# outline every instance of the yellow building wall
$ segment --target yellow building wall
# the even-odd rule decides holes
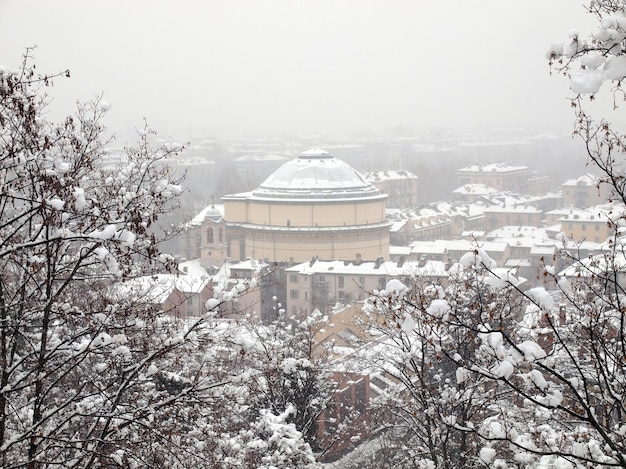
[[[578,220],[574,221],[568,220],[562,223],[561,229],[569,236],[576,241],[582,241],[584,240],[601,243],[605,241],[613,232],[607,223],[602,221],[582,221]]]
[[[365,203],[356,201],[351,201],[344,203],[294,204],[286,204],[279,201],[266,201],[250,200],[247,211],[248,217],[246,222],[260,225],[283,226],[333,226],[358,225],[381,222],[385,220],[384,207],[384,202],[380,200]],[[227,208],[225,210],[229,217],[228,222],[239,221],[230,218],[230,204],[226,201]],[[235,216],[240,215],[236,212]]]
[[[302,262],[310,260],[315,256],[327,260],[337,259],[350,260],[356,259],[356,254],[360,254],[362,259],[375,259],[380,256],[388,257],[389,249],[389,237],[387,227],[377,232],[347,236],[323,236],[316,237],[311,234],[302,236],[297,238],[285,239],[277,235],[270,237],[249,234],[246,238],[246,257],[251,257],[255,259],[267,259],[278,262]]]
[[[247,201],[244,199],[223,199],[226,221],[233,223],[245,223],[247,220]]]
[[[371,200],[348,199],[344,201],[319,201],[311,200],[304,203],[296,203],[278,200],[263,200],[250,198],[247,194],[223,197],[226,224],[231,224],[228,228],[229,257],[236,260],[247,258],[262,259],[279,262],[301,262],[309,260],[314,256],[324,259],[337,259],[354,260],[358,254],[364,259],[375,259],[380,256],[389,257],[389,227],[385,226],[367,230],[349,230],[342,227],[360,226],[385,222],[385,196]],[[340,227],[330,233],[304,228]],[[252,229],[238,224],[251,224],[264,228],[275,227],[280,229]]]

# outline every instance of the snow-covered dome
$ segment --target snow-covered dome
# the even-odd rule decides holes
[[[332,154],[321,149],[311,149],[301,154],[297,159],[291,160],[284,164],[270,176],[252,193],[254,197],[263,198],[333,199],[338,198],[356,198],[377,196],[381,193],[366,180],[364,176],[342,160],[334,158]]]
[[[222,217],[223,216],[221,211],[213,204],[211,206],[207,208],[204,214],[204,218],[206,219],[210,219],[215,221],[219,221]]]
[[[206,220],[211,220],[215,222],[219,222],[223,217],[223,212],[224,210],[223,205],[215,205],[212,201],[211,205],[206,207],[191,220],[190,225],[200,225]]]

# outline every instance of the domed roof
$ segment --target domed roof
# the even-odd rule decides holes
[[[214,222],[219,222],[223,217],[223,205],[216,206],[212,200],[212,204],[206,207],[191,220],[190,224],[195,226],[196,225],[201,225],[204,221],[208,220],[212,220]]]
[[[204,215],[205,219],[210,219],[215,221],[219,221],[222,217],[222,212],[212,204],[211,206],[207,208]]]
[[[297,159],[291,160],[284,164],[264,181],[252,194],[256,197],[263,198],[333,199],[338,198],[355,198],[379,196],[380,192],[366,180],[359,172],[343,161],[335,158],[331,153],[320,149],[311,149],[301,154]]]

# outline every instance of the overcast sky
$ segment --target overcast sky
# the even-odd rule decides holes
[[[146,118],[159,133],[178,138],[282,135],[293,133],[376,131],[394,126],[408,126],[418,131],[436,128],[488,130],[497,127],[532,127],[549,131],[570,131],[573,117],[567,103],[568,83],[563,77],[550,77],[545,54],[552,42],[566,39],[571,28],[587,33],[594,23],[577,0],[168,0],[1,0],[0,5],[0,65],[16,68],[26,46],[36,45],[37,68],[45,73],[70,68],[72,79],[58,79],[53,90],[55,113],[69,113],[75,100],[86,100],[101,92],[112,105],[106,124],[123,139]]]

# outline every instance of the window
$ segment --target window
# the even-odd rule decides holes
[[[223,227],[220,227],[219,230],[219,236],[218,234],[219,242],[222,243],[223,241]]]
[[[385,277],[379,277],[378,280],[378,288],[379,290],[383,290],[385,288],[386,284]]]
[[[298,290],[296,289],[291,289],[290,292],[290,298],[293,299],[297,299],[298,297]]]
[[[582,231],[586,231],[586,224],[583,223],[582,226]]]
[[[345,291],[338,291],[337,293],[337,297],[339,300],[343,300],[345,295],[344,292]]]
[[[290,282],[293,283],[297,283],[298,279],[298,276],[295,274],[291,274],[290,277]]]
[[[339,276],[338,279],[338,287],[340,288],[344,288],[344,278],[343,276]]]
[[[362,289],[365,285],[365,278],[362,276],[360,276],[359,279],[359,284]]]
[[[213,230],[212,228],[208,228],[206,234],[206,239],[207,243],[214,243]]]
[[[595,231],[599,231],[600,229],[600,228],[599,224],[595,224]]]

